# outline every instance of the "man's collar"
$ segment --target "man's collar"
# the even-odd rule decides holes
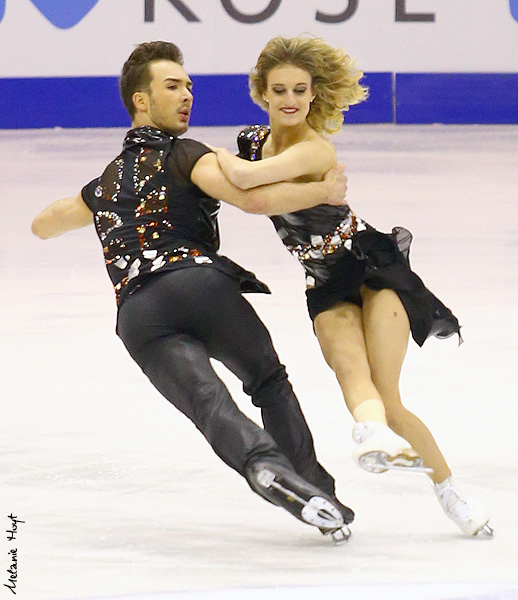
[[[175,137],[157,128],[147,125],[128,130],[124,141],[123,148],[126,149],[136,145],[143,145],[158,149],[165,149],[170,146]]]

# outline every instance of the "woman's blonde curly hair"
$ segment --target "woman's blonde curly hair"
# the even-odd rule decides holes
[[[269,41],[261,53],[249,77],[250,95],[254,102],[267,112],[268,106],[263,97],[267,87],[267,75],[272,68],[286,64],[293,65],[306,71],[311,75],[313,90],[316,95],[311,105],[307,120],[310,126],[318,132],[338,133],[343,123],[343,111],[367,98],[369,89],[359,84],[359,80],[363,77],[363,72],[355,68],[353,59],[340,48],[334,48],[321,38],[299,37],[290,38],[276,37]]]

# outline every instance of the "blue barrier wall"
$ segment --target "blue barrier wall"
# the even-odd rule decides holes
[[[431,73],[413,74],[396,74],[396,123],[425,123],[468,124],[486,123],[499,124],[518,124],[518,73],[490,74],[479,73],[459,74],[449,74]]]
[[[518,74],[451,73],[367,73],[363,81],[371,90],[367,101],[350,109],[345,115],[346,123],[445,123],[518,124]],[[128,127],[130,122],[120,99],[117,77],[55,77],[51,78],[0,78],[0,129],[68,127]],[[191,126],[227,126],[266,122],[266,114],[248,97],[248,76],[244,74],[226,75],[193,75],[195,100],[191,121]]]

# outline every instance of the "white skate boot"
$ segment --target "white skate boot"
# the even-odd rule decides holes
[[[432,470],[423,466],[422,460],[406,440],[396,434],[385,424],[372,421],[356,423],[353,429],[352,436],[355,443],[353,450],[353,458],[360,467],[372,473],[380,473],[390,470],[399,470],[417,472],[432,472]]]
[[[453,486],[450,477],[439,484],[434,484],[434,490],[441,505],[446,515],[459,526],[464,533],[469,536],[493,537],[494,531],[489,525],[489,512],[482,502],[476,498],[463,499],[458,493]]]

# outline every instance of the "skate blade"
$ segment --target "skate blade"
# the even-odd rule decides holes
[[[433,473],[433,469],[423,466],[422,459],[418,457],[410,459],[400,456],[393,458],[389,457],[385,452],[377,451],[373,451],[362,455],[359,459],[359,466],[370,473],[382,473],[390,470],[419,473]]]
[[[489,524],[489,522],[488,522],[480,528],[474,535],[475,537],[480,538],[490,539],[494,537],[494,530]]]
[[[352,533],[348,526],[344,526],[340,528],[333,530],[321,530],[323,535],[329,535],[333,541],[334,545],[338,546],[346,544],[349,540],[352,534]]]

